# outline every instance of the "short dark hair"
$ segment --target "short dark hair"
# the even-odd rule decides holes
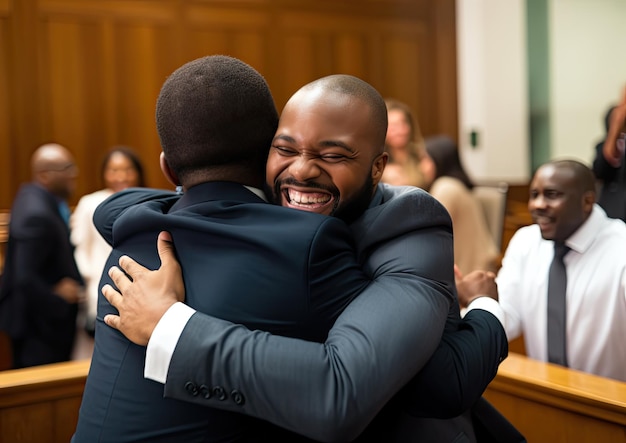
[[[110,148],[105,155],[102,160],[101,165],[101,177],[104,177],[105,171],[110,160],[113,155],[117,153],[121,154],[127,158],[132,164],[137,173],[138,177],[138,182],[137,186],[141,187],[145,187],[145,178],[143,166],[141,160],[136,152],[131,148],[127,146],[118,145]]]
[[[473,189],[474,185],[464,168],[461,161],[457,144],[452,138],[446,135],[437,135],[425,138],[425,147],[426,151],[431,158],[436,168],[436,178],[447,176],[455,178],[461,181],[469,190]]]
[[[364,102],[369,106],[372,117],[372,124],[376,131],[376,144],[380,145],[380,152],[384,152],[384,146],[386,135],[388,122],[386,105],[384,99],[376,89],[368,83],[357,77],[345,74],[336,74],[320,78],[304,86],[303,89],[309,89],[317,87],[321,87],[325,90],[337,92],[346,95],[358,98]]]
[[[574,159],[556,159],[548,162],[547,164],[552,164],[555,168],[568,170],[573,173],[578,190],[581,195],[587,192],[591,192],[595,193],[596,189],[596,180],[593,172],[586,164]]]
[[[263,77],[253,68],[240,60],[228,56],[214,55],[200,58],[187,63],[171,74],[163,85],[156,105],[156,124],[162,147],[167,163],[183,185],[188,177],[206,177],[208,171],[230,171],[230,175],[264,177],[267,155],[278,124],[278,114],[269,88]]]

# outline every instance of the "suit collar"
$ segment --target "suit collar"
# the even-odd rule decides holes
[[[264,196],[262,191],[256,188],[248,187],[238,183],[230,182],[207,182],[188,188],[171,209],[172,211],[193,205],[199,203],[210,201],[216,201],[231,200],[249,203],[263,203],[267,202],[260,196]]]

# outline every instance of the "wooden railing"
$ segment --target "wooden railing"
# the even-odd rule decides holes
[[[485,397],[521,431],[530,443],[541,442],[613,442],[626,442],[626,383],[592,375],[533,360],[512,352],[501,365],[498,374],[486,391]],[[83,360],[16,370],[0,371],[0,443],[68,443],[73,433],[76,425],[83,390],[89,367],[89,360]]]
[[[68,443],[75,430],[83,391],[90,364],[90,360],[82,360],[14,370],[0,371],[0,443]]]
[[[501,364],[497,375],[484,394],[486,398],[522,432],[530,443],[539,442],[563,443],[568,442],[626,442],[626,383],[597,376],[534,360],[515,353],[510,353],[509,357]]]

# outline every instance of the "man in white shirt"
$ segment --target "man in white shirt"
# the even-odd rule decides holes
[[[531,182],[528,207],[535,224],[519,229],[509,243],[497,278],[485,278],[484,274],[469,274],[457,284],[460,302],[467,303],[480,294],[493,293],[496,285],[500,304],[505,314],[505,328],[509,341],[523,335],[528,357],[548,362],[548,277],[556,243],[563,243],[569,250],[563,258],[567,275],[565,328],[567,367],[619,380],[626,381],[626,276],[626,226],[623,221],[608,218],[606,214],[595,202],[595,182],[593,174],[587,166],[572,159],[548,162],[538,169]],[[468,283],[476,280],[479,275],[482,283],[476,284],[470,289]]]

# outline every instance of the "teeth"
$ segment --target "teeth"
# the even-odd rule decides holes
[[[328,194],[314,193],[303,193],[298,191],[292,190],[288,191],[289,198],[292,203],[299,204],[319,204],[328,202],[330,200],[330,196]]]
[[[551,221],[549,217],[541,216],[536,216],[535,219],[537,223],[548,223]]]

